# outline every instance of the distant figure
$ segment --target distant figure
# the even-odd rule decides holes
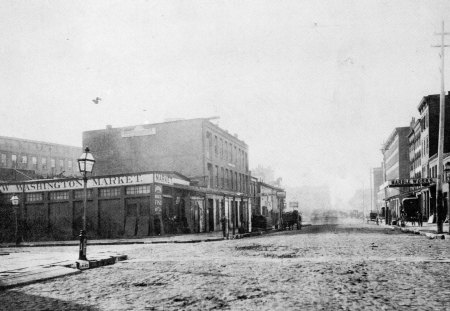
[[[418,210],[417,213],[417,218],[418,226],[422,227],[423,225],[423,223],[422,214],[420,210]]]
[[[221,220],[222,227],[223,237],[226,237],[226,218],[224,217],[222,217]]]
[[[95,104],[98,104],[102,99],[98,97],[96,97],[96,98],[92,100]]]

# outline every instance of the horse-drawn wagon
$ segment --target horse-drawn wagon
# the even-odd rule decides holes
[[[302,225],[302,218],[300,213],[296,210],[295,210],[291,212],[283,212],[282,215],[282,229],[285,230],[287,229],[292,230],[296,224],[297,230],[300,230]]]

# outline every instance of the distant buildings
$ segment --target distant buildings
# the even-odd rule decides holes
[[[41,178],[66,177],[79,175],[77,164],[77,158],[82,154],[82,148],[71,146],[39,141],[0,136],[0,181],[14,181],[27,180]]]
[[[426,219],[435,213],[436,201],[437,156],[438,148],[440,101],[439,95],[429,95],[422,98],[417,108],[420,115],[418,119],[413,118],[409,127],[396,128],[386,141],[382,147],[383,161],[383,183],[378,192],[378,198],[383,201],[383,212],[388,220],[398,218],[403,198],[413,198],[417,199],[422,215]],[[444,155],[444,163],[450,162],[449,154],[450,150],[450,98],[448,93],[445,98]],[[443,184],[444,197],[448,197],[449,193],[448,184]],[[447,209],[447,203],[444,208]]]

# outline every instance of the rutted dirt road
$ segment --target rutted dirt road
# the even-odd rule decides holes
[[[299,231],[290,231],[237,240],[189,244],[166,244],[138,245],[128,252],[129,260],[114,265],[86,271],[81,274],[0,292],[0,307],[9,310],[52,310],[61,309],[86,310],[314,310],[450,310],[450,240],[430,240],[421,236],[404,234],[374,225],[354,224],[350,225],[320,225],[307,227]]]

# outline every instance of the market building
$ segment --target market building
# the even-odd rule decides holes
[[[90,238],[138,237],[171,234],[196,233],[222,230],[222,216],[227,221],[229,233],[251,232],[251,210],[245,208],[243,198],[238,197],[232,192],[192,185],[188,178],[176,172],[152,171],[150,172],[97,176],[89,177],[87,187],[87,231]],[[84,193],[82,179],[58,179],[27,181],[19,183],[6,183],[0,185],[1,195],[1,213],[10,217],[15,213],[9,201],[14,194],[19,197],[18,215],[21,235],[27,240],[47,239],[51,240],[76,238],[81,228]],[[3,228],[9,227],[9,235],[14,221],[5,217],[1,220]],[[213,196],[219,209],[208,211],[208,202]]]

